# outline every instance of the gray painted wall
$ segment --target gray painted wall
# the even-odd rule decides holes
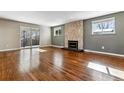
[[[51,32],[50,27],[45,26],[41,26],[40,29],[40,46],[42,47],[46,46],[50,46],[51,44]]]
[[[94,18],[86,20],[84,20],[84,48],[87,49],[96,51],[107,52],[120,54],[124,54],[124,12],[120,12],[118,13],[112,14],[104,16]],[[91,22],[97,20],[106,18],[110,18],[111,17],[115,17],[115,28],[116,34],[112,35],[91,35],[92,31],[92,26]],[[103,46],[106,48],[104,50],[100,48]]]
[[[23,23],[21,22],[15,21],[4,19],[0,19],[0,50],[13,49],[20,48],[20,26],[35,27],[39,27],[40,29],[40,46],[52,45],[51,44],[51,38],[50,27],[42,26],[34,24],[27,23]]]
[[[20,48],[20,26],[24,26],[35,27],[40,27],[37,25],[26,23],[19,22],[10,20],[0,19],[0,50],[9,49]]]
[[[94,18],[90,19],[84,20],[84,39],[83,37],[84,41],[84,49],[92,50],[96,51],[107,52],[111,53],[124,54],[124,12],[118,12],[120,13],[116,13],[107,15]],[[115,17],[115,28],[116,34],[106,35],[92,35],[92,23],[91,25],[92,21],[94,21],[99,20],[107,18],[112,18],[110,17]],[[57,45],[64,46],[64,25],[62,26],[63,28],[63,36],[61,37],[54,37],[53,34],[53,26],[51,29],[51,40],[53,45]],[[102,49],[102,46],[106,47],[104,48],[106,49]]]
[[[54,27],[51,27],[51,44],[54,45],[60,46],[64,46],[64,25],[61,25],[62,29],[62,36],[54,36],[54,29],[53,31]],[[57,27],[59,26],[54,26]]]

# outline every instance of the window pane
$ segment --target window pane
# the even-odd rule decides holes
[[[56,36],[58,36],[58,30],[56,30]]]
[[[62,33],[60,29],[59,31],[59,35],[63,34]]]
[[[54,30],[54,36],[60,36],[62,34],[61,29],[61,27],[55,27]]]
[[[93,32],[101,32],[102,30],[102,24],[100,23],[94,23],[93,22],[92,27]]]
[[[114,31],[114,21],[112,20],[108,21],[102,23],[103,29],[103,31],[107,31],[111,32]]]
[[[92,34],[95,34],[93,33],[98,34],[109,34],[113,33],[111,34],[115,33],[115,18],[109,18],[107,19],[100,20],[94,21],[92,23]]]

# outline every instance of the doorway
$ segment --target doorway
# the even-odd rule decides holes
[[[38,47],[39,46],[40,38],[40,29],[38,28],[24,27],[20,27],[20,31],[21,37],[20,36],[21,40],[21,48],[27,48]]]

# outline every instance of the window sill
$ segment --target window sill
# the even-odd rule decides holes
[[[96,33],[92,33],[92,35],[112,35],[117,33],[114,32],[94,32]]]

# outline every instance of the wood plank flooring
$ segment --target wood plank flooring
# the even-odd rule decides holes
[[[45,48],[39,49],[37,48],[20,50],[19,51],[1,52],[0,55],[0,80],[7,81],[33,81],[31,80],[38,81],[84,81],[89,81],[93,80],[98,81],[98,80],[107,81],[111,81],[115,80],[116,81],[120,80],[124,80],[124,58],[122,58],[111,56],[97,54],[85,52],[80,52],[70,51],[62,49],[50,47],[49,48]]]

